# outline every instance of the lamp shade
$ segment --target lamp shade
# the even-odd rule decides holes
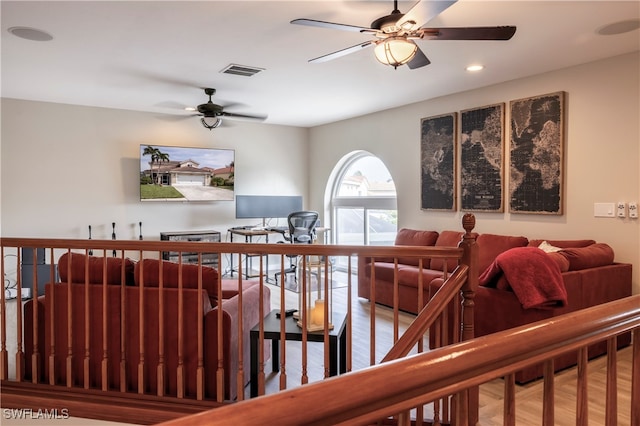
[[[215,116],[211,117],[204,116],[201,118],[201,122],[205,128],[211,130],[218,127],[221,124],[222,120],[218,117]]]
[[[390,37],[377,43],[374,52],[377,60],[386,65],[390,65],[395,67],[405,64],[411,60],[415,55],[418,47],[415,43],[409,41],[403,37]]]

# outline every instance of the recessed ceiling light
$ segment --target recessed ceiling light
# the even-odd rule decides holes
[[[476,72],[480,71],[485,67],[482,65],[471,65],[467,67],[466,70],[470,72]]]
[[[27,27],[16,26],[8,29],[8,32],[20,38],[35,41],[49,41],[53,39],[53,36],[46,32],[38,29]]]
[[[617,22],[606,25],[596,31],[601,35],[616,35],[626,33],[640,28],[640,19],[631,19]]]

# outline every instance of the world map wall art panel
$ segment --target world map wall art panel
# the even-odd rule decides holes
[[[460,156],[461,166],[460,187],[461,211],[503,212],[504,122],[504,103],[503,103],[462,111],[460,115]]]
[[[552,214],[559,215],[563,214],[563,161],[564,139],[564,103],[565,91],[516,100],[510,102],[510,142],[509,211],[515,213]]]
[[[457,112],[421,119],[421,143],[420,147],[421,161],[421,208],[425,210],[432,210],[455,211],[456,207],[456,134]]]

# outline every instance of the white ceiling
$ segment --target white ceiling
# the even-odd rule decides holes
[[[369,40],[368,35],[289,24],[293,18],[307,18],[367,27],[374,19],[391,13],[393,1],[158,1],[1,1],[1,44],[2,97],[183,115],[189,115],[181,108],[206,102],[203,86],[218,89],[213,101],[227,107],[225,111],[250,114],[269,114],[266,123],[310,127],[445,95],[640,50],[640,29],[617,35],[600,35],[596,32],[609,23],[640,18],[640,2],[636,1],[496,1],[460,0],[429,23],[428,27],[516,25],[518,30],[511,41],[417,41],[432,64],[412,71],[405,66],[396,69],[377,63],[370,48],[326,63],[307,63],[310,59]],[[35,27],[54,36],[50,42],[27,41],[7,33],[12,26]],[[230,63],[264,68],[266,70],[250,78],[219,73]],[[483,63],[486,70],[473,74],[464,70],[470,63]],[[415,2],[399,2],[399,9],[405,13]]]

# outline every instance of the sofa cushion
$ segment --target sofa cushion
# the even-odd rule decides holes
[[[518,247],[525,247],[528,243],[528,238],[521,236],[508,236],[492,234],[480,234],[476,241],[479,248],[478,252],[478,271],[481,273],[487,269],[496,258],[500,254],[510,249]]]
[[[572,240],[560,240],[538,239],[530,239],[528,245],[531,246],[538,247],[545,241],[549,244],[556,247],[562,248],[581,247],[585,247],[596,243],[596,241],[588,239]]]
[[[598,243],[585,247],[566,248],[559,252],[569,260],[569,270],[579,270],[607,265],[612,264],[614,260],[614,251],[609,245],[602,243]]]
[[[140,286],[141,278],[141,268],[143,271],[144,287],[159,287],[160,262],[162,262],[163,274],[163,284],[164,288],[178,288],[179,284],[179,272],[180,264],[167,261],[161,261],[154,259],[145,259],[136,263],[134,277],[136,286]],[[213,307],[217,305],[217,291],[218,271],[214,268],[202,265],[202,288],[206,290]],[[182,284],[183,288],[192,289],[198,289],[199,266],[195,264],[182,263]]]
[[[550,252],[546,254],[557,264],[560,269],[560,273],[569,271],[570,265],[570,263],[568,259],[562,253],[558,252]]]
[[[80,253],[66,252],[58,259],[58,271],[61,282],[81,283],[85,283],[85,265],[88,263],[89,272],[88,277],[89,284],[103,284],[103,266],[105,258],[106,260],[106,280],[107,284],[120,285],[122,282],[122,273],[123,259],[116,257],[99,257],[89,256]],[[124,260],[125,285],[134,285],[134,271],[135,263],[128,258]],[[69,257],[71,260],[71,277],[68,276],[69,270]]]
[[[457,247],[461,240],[465,232],[459,231],[455,231],[445,230],[440,233],[436,241],[435,246],[440,247]],[[456,267],[458,262],[456,261],[444,259],[431,259],[430,268],[434,270],[443,271],[446,261],[446,267],[448,272],[452,272]]]
[[[400,246],[402,245],[407,246],[432,246],[435,244],[439,234],[435,231],[427,231],[402,228],[397,233],[395,241],[395,245]],[[418,266],[419,260],[417,257],[411,257],[409,258],[399,258],[397,262],[404,264]]]

